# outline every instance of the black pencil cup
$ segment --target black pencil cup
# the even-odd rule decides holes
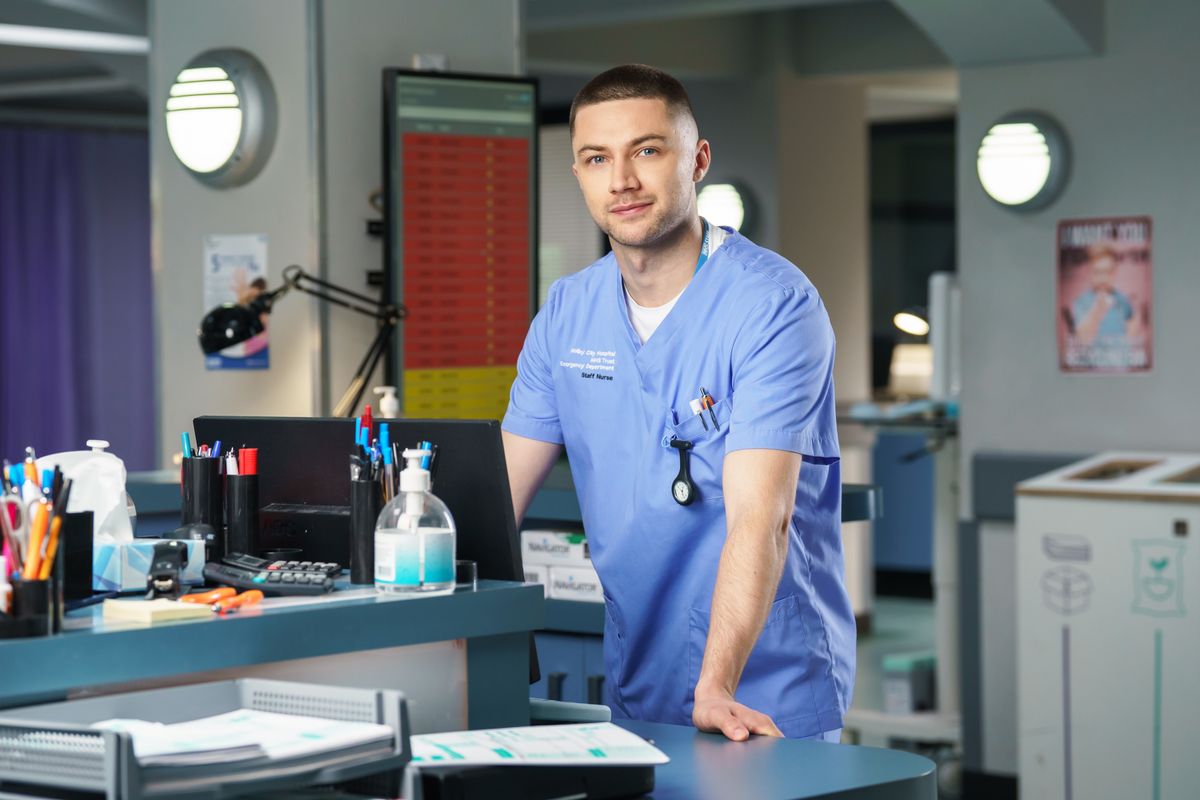
[[[351,485],[350,528],[350,560],[351,584],[372,584],[374,580],[374,534],[377,520],[381,507],[381,489],[378,481],[360,480],[352,480]]]
[[[65,513],[59,547],[62,552],[63,562],[63,593],[66,600],[77,600],[89,597],[93,594],[93,537],[93,511]]]
[[[201,523],[211,526],[216,533],[214,545],[205,555],[208,560],[219,559],[223,550],[225,517],[224,512],[224,495],[219,458],[192,457],[183,459],[181,525],[186,526],[196,523]]]
[[[44,636],[61,631],[63,602],[61,581],[53,578],[45,580],[21,580],[13,583],[12,606],[10,615],[0,615],[0,638],[20,638]]]
[[[259,491],[257,475],[231,475],[226,477],[226,527],[225,550],[229,553],[242,553],[257,556],[259,547]]]

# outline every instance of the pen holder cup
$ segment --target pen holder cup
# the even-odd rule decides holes
[[[60,631],[62,610],[61,581],[54,579],[41,580],[21,580],[13,584],[12,615],[0,615],[0,638],[21,638],[47,636]]]
[[[66,600],[78,600],[90,597],[93,593],[93,570],[94,515],[91,511],[64,514],[60,546],[63,556],[63,593]]]
[[[227,553],[241,553],[258,556],[259,542],[259,491],[257,475],[228,475],[226,479],[226,527],[225,548]]]
[[[351,584],[372,584],[374,580],[374,535],[376,524],[381,508],[381,489],[378,481],[360,480],[352,480],[351,485],[350,518],[350,560]]]
[[[219,458],[192,457],[183,459],[182,476],[182,503],[181,524],[202,523],[208,524],[219,531],[224,524],[224,507]]]

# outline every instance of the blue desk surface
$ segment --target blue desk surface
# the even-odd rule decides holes
[[[865,747],[756,737],[746,742],[732,742],[719,735],[701,733],[690,727],[636,721],[620,720],[617,724],[651,741],[671,758],[671,763],[657,767],[653,800],[676,800],[700,798],[753,798],[757,800],[798,800],[802,798],[831,798],[863,800],[936,800],[935,765],[928,759],[906,752]]]
[[[64,621],[64,632],[57,636],[0,640],[0,664],[17,666],[0,681],[0,709],[60,697],[74,688],[135,681],[203,671],[430,642],[511,634],[541,628],[545,616],[542,586],[496,581],[480,581],[476,591],[459,591],[451,595],[413,599],[391,599],[378,596],[371,587],[330,594],[298,606],[298,598],[271,598],[262,605],[225,616],[148,626],[104,623],[99,605],[68,613]]]

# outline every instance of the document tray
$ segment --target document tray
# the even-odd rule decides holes
[[[402,693],[390,690],[370,690],[256,679],[241,679],[97,697],[0,711],[0,796],[15,791],[26,797],[93,796],[114,800],[140,800],[163,797],[185,800],[219,800],[262,791],[276,791],[343,782],[403,768],[411,756],[406,704]],[[94,729],[91,724],[116,717],[172,724],[242,709],[387,725],[394,733],[392,740],[358,745],[294,758],[264,758],[201,766],[142,766],[135,756],[129,733]]]

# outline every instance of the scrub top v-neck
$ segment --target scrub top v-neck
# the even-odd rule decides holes
[[[631,323],[619,268],[612,254],[555,284],[527,334],[503,427],[514,434],[566,446],[594,564],[604,587],[606,687],[615,716],[687,724],[706,640],[711,597],[726,531],[722,487],[722,465],[727,452],[751,448],[787,450],[803,456],[783,575],[767,623],[750,656],[736,694],[739,701],[770,715],[787,736],[808,736],[842,727],[854,677],[854,620],[844,587],[840,532],[840,470],[832,378],[834,342],[827,314],[812,284],[789,262],[726,228],[726,239],[694,276],[667,316],[644,345]],[[676,501],[671,485],[681,466],[674,439],[689,441],[690,470],[699,498],[685,507]],[[700,417],[691,410],[703,387],[716,403]]]

